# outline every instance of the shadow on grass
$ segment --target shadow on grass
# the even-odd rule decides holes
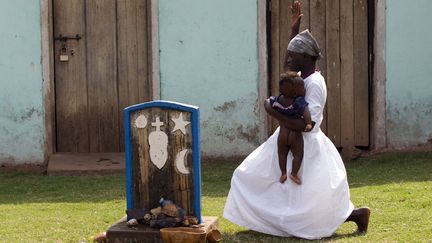
[[[397,183],[432,181],[432,152],[425,152],[421,153],[394,153],[358,159],[345,163],[350,188]],[[226,196],[230,187],[230,183],[232,175],[235,169],[241,162],[217,161],[213,162],[207,162],[203,163],[203,195],[211,197],[222,197]]]
[[[345,164],[347,171],[348,178],[351,188],[389,184],[396,183],[419,182],[426,181],[432,181],[432,152],[424,152],[422,153],[394,153],[358,159]]]
[[[125,176],[121,174],[98,176],[45,176],[41,174],[33,173],[11,172],[0,172],[0,204],[42,203],[50,203],[65,202],[69,203],[88,202],[95,203],[116,200],[125,200]]]
[[[223,239],[224,242],[261,242],[270,243],[301,242],[327,242],[342,239],[360,237],[364,235],[356,232],[344,234],[335,234],[330,237],[317,240],[308,240],[295,237],[284,237],[274,236],[254,231],[250,230],[244,230],[246,231],[241,231],[232,235],[224,234]]]

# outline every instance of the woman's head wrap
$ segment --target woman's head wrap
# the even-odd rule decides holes
[[[307,28],[306,30],[296,35],[289,43],[287,49],[290,51],[297,53],[305,53],[311,56],[315,56],[319,58],[321,58],[320,48],[319,47],[317,42]]]

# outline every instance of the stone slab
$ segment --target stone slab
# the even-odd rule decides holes
[[[126,216],[119,221],[110,227],[107,231],[106,236],[109,243],[131,242],[156,243],[162,243],[160,235],[159,229],[155,229],[145,225],[138,225],[135,227],[128,227],[126,224]],[[218,227],[218,217],[212,216],[203,216],[202,219],[204,225],[203,229],[207,232]]]
[[[57,153],[50,156],[47,171],[48,175],[71,175],[94,174],[124,173],[125,169],[125,160],[124,153]]]

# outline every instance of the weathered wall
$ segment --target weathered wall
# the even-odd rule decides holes
[[[387,120],[386,125],[388,146],[391,148],[400,148],[418,146],[432,145],[432,89],[430,72],[432,68],[431,60],[432,56],[432,33],[429,31],[430,27],[430,11],[432,8],[432,1],[428,0],[416,0],[415,3],[409,4],[403,0],[387,0],[386,27],[386,71],[387,75],[386,88],[386,112]]]
[[[160,71],[161,75],[161,99],[170,100],[199,106],[201,114],[201,147],[204,156],[217,157],[245,156],[259,144],[258,132],[263,126],[259,120],[258,107],[262,102],[258,100],[258,77],[259,73],[258,56],[257,1],[247,0],[181,0],[159,0]]]
[[[41,61],[41,46],[40,5],[39,1],[15,0],[13,1],[0,1],[0,8],[0,86],[0,164],[9,163],[19,164],[24,163],[38,163],[43,162],[44,127],[43,116],[42,76]]]

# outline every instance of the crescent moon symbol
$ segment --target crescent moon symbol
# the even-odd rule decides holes
[[[176,155],[175,164],[178,171],[183,174],[190,174],[190,172],[186,166],[185,165],[185,161],[186,155],[188,151],[188,149],[185,149],[181,151]]]

